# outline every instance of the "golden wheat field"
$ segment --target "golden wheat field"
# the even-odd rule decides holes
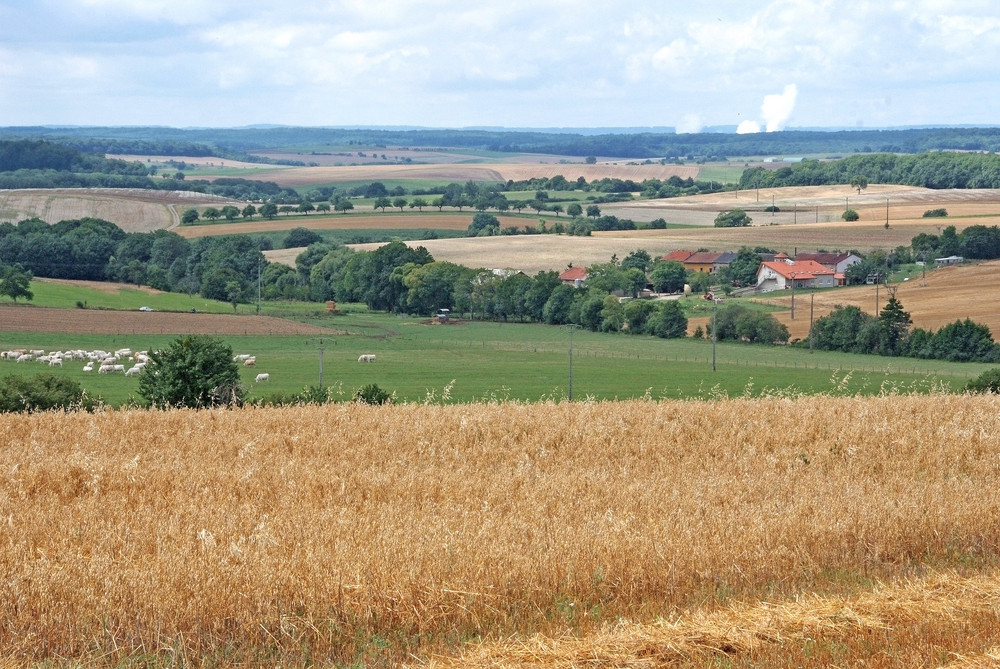
[[[244,666],[654,666],[824,666],[865,662],[877,666],[930,666],[992,657],[1000,643],[1000,581],[995,570],[1000,542],[1000,397],[932,395],[865,398],[818,396],[703,401],[365,406],[361,405],[197,411],[107,411],[91,414],[0,415],[0,660],[9,664]]]

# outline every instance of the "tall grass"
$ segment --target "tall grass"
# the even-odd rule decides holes
[[[0,629],[0,657],[21,663],[68,659],[97,664],[143,661],[200,665],[402,662],[454,650],[458,642],[530,634],[590,633],[615,620],[646,621],[714,607],[734,599],[781,598],[805,591],[846,592],[880,579],[916,576],[929,568],[974,571],[994,567],[1000,546],[1000,467],[997,463],[1000,397],[928,396],[765,398],[691,402],[409,404],[378,408],[352,404],[293,408],[0,416]]]

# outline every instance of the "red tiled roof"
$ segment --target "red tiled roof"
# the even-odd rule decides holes
[[[673,251],[662,257],[662,261],[670,261],[683,262],[694,253],[690,251],[677,250]]]
[[[712,264],[723,254],[718,252],[697,252],[691,254],[687,259],[683,261],[686,264]]]
[[[571,267],[559,275],[559,279],[562,281],[574,281],[579,280],[581,281],[586,279],[588,275],[587,268],[585,267]]]
[[[768,267],[780,275],[788,279],[814,279],[819,275],[834,275],[833,271],[814,261],[810,260],[804,260],[791,263],[783,261],[762,262],[760,267]]]
[[[796,261],[812,260],[824,265],[836,265],[850,257],[851,253],[810,253],[802,252],[795,255]]]

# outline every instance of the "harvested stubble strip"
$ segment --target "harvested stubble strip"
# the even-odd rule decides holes
[[[370,407],[352,404],[297,408],[0,416],[0,567],[0,656],[36,661],[57,657],[118,659],[167,647],[205,663],[226,653],[243,660],[263,650],[286,662],[355,661],[373,638],[394,640],[388,652],[397,664],[411,653],[439,652],[464,637],[596,632],[607,619],[646,621],[738,597],[748,599],[843,587],[844,574],[892,579],[925,563],[981,565],[1000,553],[1000,397],[907,397],[766,399],[701,402],[622,402]]]
[[[747,656],[764,646],[795,645],[814,638],[847,639],[865,630],[889,631],[912,624],[943,619],[961,626],[970,616],[988,613],[996,620],[1000,604],[1000,575],[992,574],[968,578],[952,573],[939,573],[926,578],[879,586],[872,591],[853,596],[810,596],[782,603],[739,604],[719,610],[694,612],[672,621],[662,620],[652,624],[620,622],[588,635],[551,638],[539,634],[525,640],[513,639],[469,645],[456,657],[436,657],[424,665],[429,669],[500,667],[662,666],[691,661],[708,662],[718,655]],[[973,656],[959,658],[952,666],[995,666],[1000,657],[996,646]]]

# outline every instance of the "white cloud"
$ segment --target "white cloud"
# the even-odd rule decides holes
[[[749,120],[744,120],[737,126],[737,134],[752,134],[761,132],[761,125],[755,121]]]

